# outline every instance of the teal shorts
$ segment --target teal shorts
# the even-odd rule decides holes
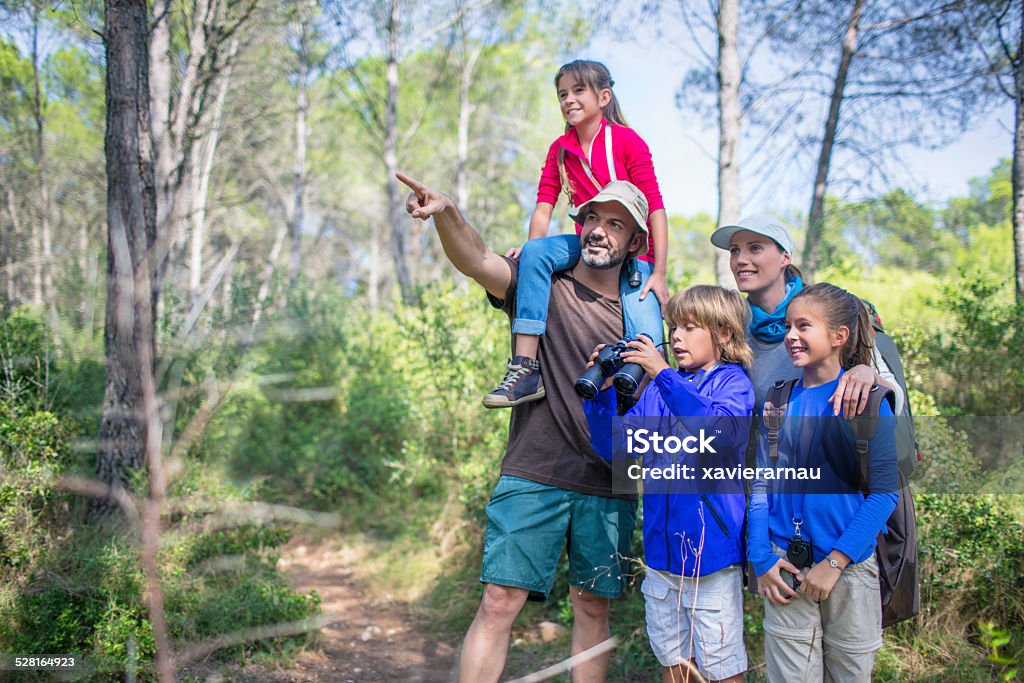
[[[615,598],[619,596],[625,581],[637,506],[636,501],[583,494],[511,476],[501,476],[486,510],[487,522],[480,582],[529,589],[532,597],[545,596],[551,591],[563,543],[568,542],[569,583],[600,597]]]

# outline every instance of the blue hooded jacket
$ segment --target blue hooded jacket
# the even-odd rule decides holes
[[[645,563],[651,568],[689,577],[704,576],[744,561],[744,528],[745,500],[741,485],[734,482],[731,488],[735,493],[722,493],[723,486],[700,481],[701,466],[742,467],[747,443],[754,400],[753,384],[741,366],[734,364],[719,364],[709,371],[687,372],[666,368],[648,385],[637,403],[624,417],[632,423],[655,426],[662,435],[697,435],[701,430],[714,434],[715,455],[679,452],[668,458],[674,464],[691,466],[697,478],[672,482],[669,493],[651,493],[652,485],[664,483],[648,481],[643,503]],[[584,405],[594,449],[605,460],[611,461],[613,454],[613,419],[617,417],[615,392],[609,388]],[[643,467],[664,467],[667,455],[651,452],[643,455]],[[644,418],[639,423],[630,418]],[[624,451],[615,455],[624,458]]]

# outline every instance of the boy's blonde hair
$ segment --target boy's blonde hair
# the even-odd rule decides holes
[[[738,364],[747,369],[753,365],[753,353],[745,337],[749,316],[749,307],[740,292],[713,285],[692,285],[674,295],[669,301],[666,308],[666,318],[671,326],[677,327],[692,323],[710,331],[715,349],[720,353],[722,362]],[[723,327],[732,331],[731,339],[723,343]]]

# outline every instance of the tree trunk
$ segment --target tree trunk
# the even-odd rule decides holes
[[[148,14],[145,0],[107,0],[105,17],[106,77],[106,124],[105,147],[107,186],[108,260],[106,325],[104,334],[107,374],[97,460],[97,478],[115,487],[128,487],[132,471],[146,463],[151,489],[143,512],[142,551],[148,613],[156,644],[157,672],[161,683],[171,683],[174,677],[168,649],[168,637],[156,560],[164,484],[160,450],[161,430],[154,374],[154,313],[157,297],[157,266],[154,250],[158,242],[148,71]]]
[[[718,9],[718,86],[720,129],[718,175],[718,197],[719,201],[718,226],[734,224],[740,220],[740,173],[738,152],[740,137],[741,113],[739,91],[741,73],[738,52],[739,0],[721,0]],[[718,249],[716,260],[716,278],[722,287],[735,288],[735,280],[731,273],[729,253]]]
[[[24,234],[22,228],[13,190],[6,178],[0,175],[7,208],[11,221],[11,232],[4,231],[4,262],[5,284],[5,298],[8,311],[18,303],[17,281],[15,274],[18,259],[15,249],[19,237],[23,238]]]
[[[49,199],[45,137],[45,117],[43,111],[43,96],[41,87],[38,42],[40,4],[34,0],[32,4],[32,59],[33,81],[33,112],[36,128],[37,166],[38,176],[40,241],[42,262],[37,268],[37,273],[41,273],[41,291],[42,299],[51,311],[51,315],[55,314],[55,298],[53,288],[52,265],[52,244],[49,217],[50,205]]]
[[[842,42],[842,49],[835,80],[821,146],[809,215],[808,226],[802,268],[805,278],[809,282],[813,281],[814,272],[819,266],[819,253],[824,224],[824,205],[832,153],[835,142],[846,81],[856,50],[860,20],[865,4],[864,0],[855,0]]]
[[[13,307],[13,292],[11,266],[12,266],[11,247],[13,240],[12,230],[6,230],[4,224],[3,215],[4,211],[0,210],[0,271],[2,271],[4,280],[4,310],[9,312]]]
[[[235,265],[233,261],[228,267],[228,270],[224,277],[222,285],[221,306],[222,316],[225,321],[231,321],[233,310],[232,306],[233,288],[233,282],[235,270]]]
[[[254,333],[261,319],[264,305],[269,293],[275,266],[283,247],[284,242],[287,236],[287,225],[282,225],[278,230],[269,256],[261,278],[261,283],[258,291],[251,323],[251,329],[249,341],[250,345],[254,339]]]
[[[171,38],[171,6],[174,0],[154,0],[153,13],[156,21],[151,31],[149,44],[150,82],[149,91],[152,125],[154,168],[157,203],[157,225],[165,227],[170,204],[170,179],[173,167],[174,148],[171,130],[171,97],[172,85],[170,48]]]
[[[1015,128],[1014,149],[1012,165],[1013,218],[1014,263],[1015,271],[1015,296],[1018,303],[1024,303],[1024,31],[1019,38],[1014,66],[1015,102]],[[1024,7],[1022,7],[1020,20],[1022,29],[1024,29]]]
[[[217,0],[194,0],[183,71],[177,83],[172,83],[172,12],[173,0],[154,0],[154,16],[157,20],[152,30],[149,46],[151,87],[150,98],[153,118],[154,162],[157,197],[157,224],[160,241],[156,247],[157,283],[161,282],[168,266],[173,245],[181,243],[184,222],[181,209],[192,204],[185,196],[191,189],[191,182],[188,178],[192,153],[194,123],[202,119],[208,102],[207,89],[220,65],[211,55],[206,36],[218,36],[215,19],[219,5]]]
[[[205,241],[205,228],[210,180],[221,128],[224,105],[230,86],[233,58],[237,50],[238,42],[233,38],[228,49],[228,60],[224,71],[218,80],[220,81],[210,117],[210,124],[201,141],[195,148],[198,152],[193,155],[193,168],[190,174],[192,184],[191,201],[191,220],[192,224],[191,239],[190,282],[190,305],[194,305],[201,289],[202,273],[202,251]]]
[[[99,298],[99,254],[90,249],[87,264],[86,286],[84,296],[83,328],[87,334],[87,338],[92,339],[95,322],[96,304]]]
[[[380,235],[381,231],[378,221],[371,221],[370,248],[370,253],[368,275],[368,301],[370,310],[375,312],[379,310],[380,303],[379,298],[380,282],[381,278],[380,273],[380,262],[381,258],[380,247]]]
[[[482,46],[478,45],[467,57],[462,69],[460,95],[460,103],[458,125],[458,150],[456,176],[456,200],[459,207],[464,211],[468,208],[469,200],[468,167],[470,120],[474,107],[470,98],[470,93],[474,68],[482,52]]]
[[[30,220],[30,249],[32,268],[32,276],[31,280],[32,288],[32,302],[34,306],[41,307],[44,301],[42,285],[42,266],[43,262],[42,255],[41,238],[38,220]]]
[[[395,274],[404,303],[411,303],[414,297],[405,252],[404,228],[405,224],[403,200],[404,198],[395,175],[398,170],[397,151],[397,108],[399,77],[398,14],[398,0],[391,0],[389,18],[387,23],[388,41],[386,68],[386,123],[384,149],[384,160],[387,177],[386,188],[388,207],[388,222],[390,230],[392,252],[395,265]]]
[[[143,40],[146,34],[146,5],[139,0],[110,0],[107,4],[107,128],[105,142],[107,166],[107,219],[108,227],[105,341],[107,374],[97,473],[102,481],[127,487],[132,473],[143,465],[144,426],[139,419],[142,402],[142,385],[137,359],[143,337],[152,339],[155,331],[152,315],[157,297],[152,259],[156,237],[156,196],[152,161],[145,47],[138,44],[140,27]],[[140,281],[136,275],[145,269],[149,281]]]
[[[77,269],[76,278],[79,278],[80,285],[78,309],[80,317],[80,324],[84,327],[91,291],[88,285],[89,281],[90,251],[88,221],[83,219],[79,222],[79,242],[77,252]]]
[[[309,71],[308,31],[306,19],[300,20],[300,33],[298,59],[296,116],[295,127],[294,195],[291,226],[291,260],[289,272],[289,289],[293,288],[297,280],[302,261],[301,246],[302,234],[304,227],[304,202],[306,178],[307,117],[308,110],[307,93],[307,82]]]

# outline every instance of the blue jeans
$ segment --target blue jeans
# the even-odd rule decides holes
[[[527,241],[522,249],[519,262],[516,309],[516,316],[512,326],[512,333],[542,336],[545,332],[552,274],[574,267],[580,258],[581,250],[579,237],[574,234],[561,234]],[[626,335],[633,337],[640,333],[646,334],[657,344],[664,342],[664,326],[661,314],[661,305],[652,291],[641,302],[640,293],[653,272],[653,265],[647,261],[636,260],[641,276],[641,285],[635,288],[629,286],[627,269],[623,266],[620,281],[620,294]]]

